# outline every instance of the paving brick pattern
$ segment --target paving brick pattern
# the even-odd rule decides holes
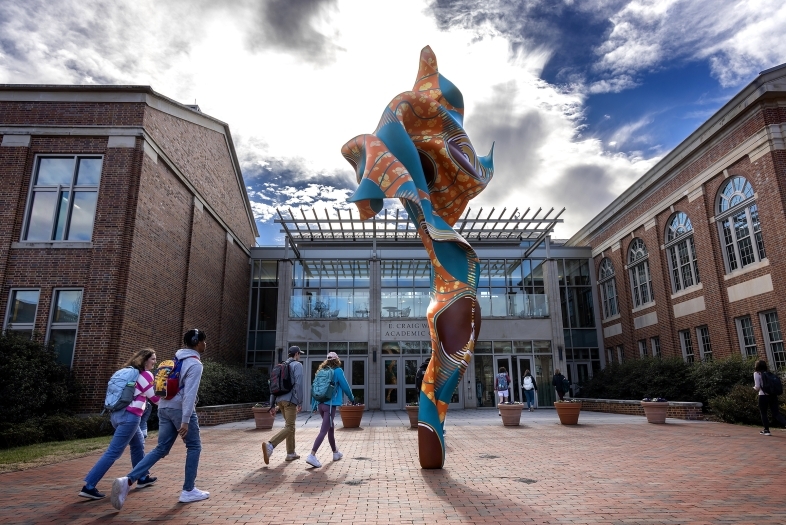
[[[203,429],[203,451],[197,486],[212,493],[209,500],[186,505],[178,503],[185,449],[180,443],[153,470],[159,481],[155,487],[132,491],[123,510],[116,513],[108,500],[87,501],[77,497],[82,477],[97,459],[96,455],[36,469],[0,475],[0,523],[120,523],[162,521],[173,523],[248,523],[309,524],[321,523],[406,524],[435,523],[653,524],[786,523],[786,488],[781,479],[786,466],[786,431],[775,430],[772,437],[760,436],[758,428],[671,419],[664,425],[647,424],[644,417],[583,412],[577,426],[561,426],[553,409],[523,413],[521,427],[503,427],[495,410],[450,411],[447,429],[448,457],[444,470],[421,471],[417,459],[416,431],[410,429],[406,412],[366,412],[360,429],[343,429],[337,418],[337,441],[345,459],[332,463],[327,440],[317,455],[325,466],[313,470],[304,461],[318,430],[318,420],[301,413],[297,425],[297,450],[303,458],[285,463],[283,445],[273,453],[269,467],[263,463],[260,444],[284,424],[279,416],[272,431],[253,430],[253,420]],[[125,454],[98,487],[108,493],[112,478],[127,473],[130,458]]]

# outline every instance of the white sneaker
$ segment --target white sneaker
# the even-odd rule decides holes
[[[341,459],[342,459],[343,455],[340,451],[337,451],[333,453],[333,461],[337,461]]]
[[[264,463],[269,465],[269,460],[271,455],[272,455],[274,448],[274,446],[269,442],[264,442],[262,445]]]
[[[306,459],[305,461],[310,465],[319,469],[322,465],[319,461],[313,454],[309,454]]]
[[[204,500],[209,498],[210,493],[206,491],[202,491],[194,487],[191,491],[187,491],[183,490],[179,498],[179,502],[183,503],[187,503],[199,501]]]
[[[121,510],[124,504],[130,490],[130,486],[128,481],[128,477],[123,477],[119,478],[116,478],[113,483],[110,497],[112,506],[118,510]]]
[[[293,461],[297,459],[300,459],[301,456],[296,453],[291,453],[293,454],[287,454],[286,458],[284,459],[287,461]]]

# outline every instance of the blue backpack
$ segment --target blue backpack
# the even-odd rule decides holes
[[[497,384],[498,390],[503,391],[508,389],[507,373],[501,373],[499,374],[498,375]]]
[[[133,400],[136,383],[140,372],[136,368],[129,366],[116,371],[111,377],[109,381],[104,404],[104,411],[115,412],[123,409],[130,405]]]
[[[332,400],[336,387],[336,383],[334,380],[334,372],[332,368],[326,367],[317,372],[312,383],[311,394],[312,398],[318,402],[326,402]]]

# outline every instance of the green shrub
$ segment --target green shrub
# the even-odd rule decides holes
[[[693,401],[694,389],[690,380],[690,366],[680,359],[643,358],[627,361],[621,364],[614,363],[602,370],[596,372],[592,379],[582,384],[580,395],[587,398],[618,399],[641,399],[645,397],[662,397],[674,401]]]
[[[212,361],[204,361],[204,368],[199,390],[198,406],[207,406],[264,401],[269,400],[269,391],[268,378],[260,368],[249,368]]]
[[[711,398],[710,403],[711,413],[719,419],[725,422],[746,424],[753,425],[761,425],[761,419],[758,404],[758,393],[749,385],[738,384],[733,386],[727,394]]]
[[[54,349],[44,345],[39,341],[10,332],[0,335],[0,377],[4,378],[0,391],[0,421],[7,423],[21,423],[36,417],[58,413],[69,413],[77,404],[79,390],[69,368],[58,363]]]
[[[33,418],[21,423],[3,423],[0,427],[0,448],[8,448],[46,442],[71,440],[110,435],[114,432],[108,416],[100,416],[80,417],[60,414]]]
[[[729,394],[736,385],[753,386],[753,372],[756,359],[744,359],[739,354],[728,358],[702,362],[691,367],[690,378],[694,386],[694,400],[706,404],[713,405],[711,400]]]

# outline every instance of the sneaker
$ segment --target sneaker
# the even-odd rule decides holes
[[[313,454],[309,454],[306,459],[305,461],[310,465],[316,468],[320,468],[322,465],[319,461]]]
[[[769,430],[763,430],[759,433],[762,435],[769,436],[771,436],[771,434]]]
[[[343,455],[340,451],[337,451],[333,453],[333,461],[337,461],[341,459],[342,459]]]
[[[262,445],[263,456],[264,462],[265,464],[269,464],[269,460],[271,455],[272,455],[274,448],[272,444],[268,442],[264,442]]]
[[[112,487],[110,500],[111,499],[112,506],[118,510],[121,510],[124,504],[131,487],[129,483],[128,477],[121,477],[114,480]]]
[[[296,453],[287,454],[287,455],[285,459],[287,461],[293,461],[297,459],[300,459],[301,456]]]
[[[187,491],[183,490],[179,498],[179,502],[183,503],[187,503],[199,501],[204,500],[209,498],[210,493],[206,491],[201,491],[195,487],[191,491]]]
[[[157,477],[153,477],[149,475],[143,478],[142,478],[137,481],[137,489],[145,488],[146,487],[151,486],[157,481]]]
[[[85,498],[97,500],[100,499],[105,498],[105,494],[98,491],[97,488],[88,489],[86,486],[83,486],[79,494],[78,495]]]

